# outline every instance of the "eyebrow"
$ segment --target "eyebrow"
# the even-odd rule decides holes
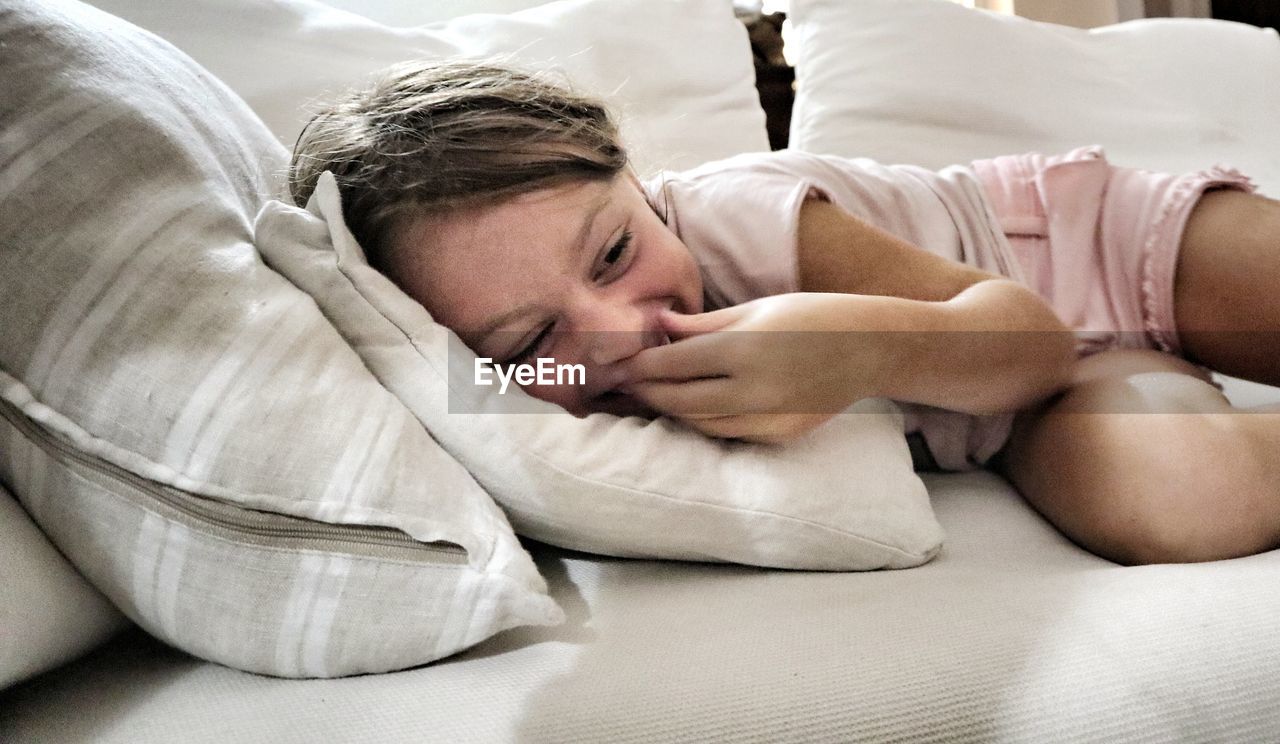
[[[484,325],[481,329],[478,337],[479,341],[485,340],[496,331],[514,319],[537,308],[535,303],[527,303],[501,314]],[[584,246],[590,234],[596,219],[610,200],[610,195],[607,191],[594,204],[585,216],[577,236],[575,245]]]

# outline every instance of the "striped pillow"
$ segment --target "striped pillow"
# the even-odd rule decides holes
[[[262,264],[252,242],[252,217],[272,192],[286,154],[246,106],[209,74],[159,38],[72,0],[18,0],[0,15],[0,318],[0,478],[75,566],[134,621],[170,644],[230,666],[274,675],[320,677],[398,669],[442,658],[511,626],[556,623],[562,616],[503,515],[467,472],[440,448],[404,406],[381,386],[307,296]]]

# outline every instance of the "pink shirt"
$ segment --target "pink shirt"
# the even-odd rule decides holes
[[[863,158],[853,159],[787,150],[746,154],[679,173],[664,172],[645,184],[651,201],[690,250],[702,271],[707,310],[738,304],[761,297],[798,291],[797,241],[800,206],[809,195],[827,199],[856,216],[908,242],[942,256],[1026,283],[1010,246],[971,168],[955,166],[936,172],[913,166],[885,165]],[[899,403],[906,418],[905,434],[922,437],[935,464],[947,470],[971,470],[984,464],[1007,441],[1014,414],[975,416],[917,404]],[[909,436],[918,467],[929,464],[915,437]]]

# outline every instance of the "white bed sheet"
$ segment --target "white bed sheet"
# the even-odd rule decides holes
[[[789,572],[705,564],[607,559],[534,545],[534,555],[570,619],[562,628],[512,630],[452,659],[408,672],[324,681],[288,681],[250,675],[194,660],[139,636],[128,636],[83,660],[0,695],[0,740],[9,742],[448,741],[840,741],[901,738],[919,741],[1262,741],[1280,732],[1280,632],[1279,551],[1232,561],[1184,566],[1119,567],[1074,547],[1042,520],[997,475],[978,473],[925,475],[949,539],[935,562],[909,571],[839,574]]]

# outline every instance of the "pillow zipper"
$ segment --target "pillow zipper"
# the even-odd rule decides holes
[[[47,455],[85,477],[102,485],[124,485],[108,490],[122,495],[139,507],[179,522],[188,527],[234,540],[267,546],[317,550],[378,558],[466,565],[466,551],[460,546],[446,542],[424,543],[396,528],[370,525],[335,525],[246,507],[190,493],[151,481],[114,464],[83,452],[54,433],[34,422],[9,401],[0,400],[0,419],[4,419]]]

